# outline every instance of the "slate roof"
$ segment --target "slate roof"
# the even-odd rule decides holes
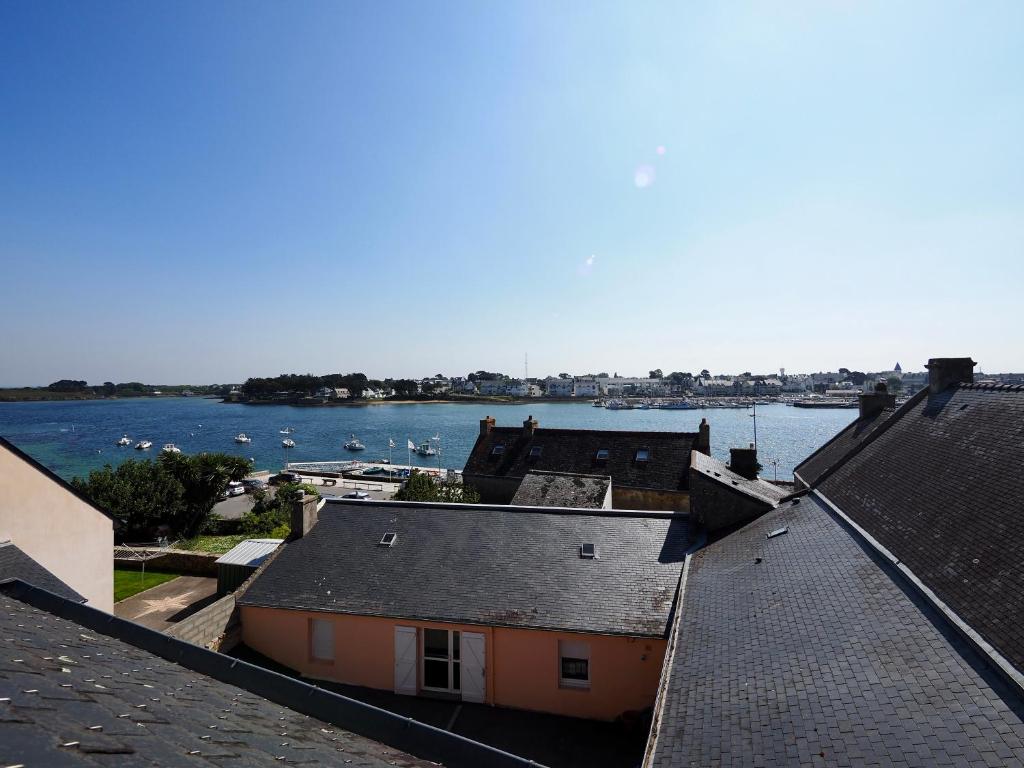
[[[610,477],[606,476],[534,471],[530,470],[524,478],[511,501],[511,505],[586,508],[602,508],[612,482]]]
[[[650,765],[659,768],[683,766],[1024,766],[1024,704],[1017,693],[996,676],[930,605],[898,584],[886,563],[869,555],[858,539],[811,496],[784,505],[692,556],[674,636],[674,648],[659,702]],[[766,533],[786,526],[788,533],[767,540]]]
[[[54,593],[69,600],[84,603],[86,599],[12,543],[8,541],[0,543],[0,582],[10,579],[18,579]]]
[[[479,435],[465,466],[463,475],[474,475],[522,478],[531,470],[611,476],[613,486],[676,491],[687,491],[690,452],[700,435],[693,433],[554,429],[536,428],[531,436],[520,427],[492,427],[488,433]],[[649,449],[649,461],[636,462],[636,451],[642,448]],[[599,449],[606,449],[610,452],[607,461],[599,461],[596,456]],[[502,456],[493,455],[494,446],[503,446]],[[533,447],[541,448],[540,455],[531,457]]]
[[[637,636],[665,636],[681,568],[689,541],[687,516],[665,513],[565,510],[546,512],[503,506],[354,502],[331,499],[325,504],[311,533],[290,544],[251,583],[239,604],[399,618]],[[581,543],[595,543],[597,559],[580,558]],[[393,547],[378,543],[387,532],[398,533]]]
[[[238,767],[301,764],[412,768],[437,765],[327,722],[350,719],[367,731],[379,730],[434,755],[448,750],[455,758],[449,765],[527,765],[527,761],[310,685],[186,643],[82,605],[73,604],[16,581],[0,587],[0,763],[51,768],[102,766],[211,766]],[[257,690],[293,703],[294,709],[264,698]],[[309,711],[323,711],[325,719],[306,716]],[[240,682],[239,686],[216,678],[220,675]],[[142,647],[160,649],[160,656]]]
[[[896,408],[885,408],[870,415],[857,418],[795,467],[794,474],[808,486],[813,485],[829,469],[840,462],[857,446],[869,438],[894,412]]]
[[[1024,424],[1024,386],[963,384],[920,398],[836,468],[819,484],[817,490],[901,561],[970,627],[977,631],[1019,670],[1024,671]]]
[[[776,506],[783,498],[789,494],[788,490],[759,478],[751,480],[732,471],[725,463],[694,450],[691,457],[691,470],[699,473],[712,481],[728,489],[745,495],[767,504],[772,507]]]

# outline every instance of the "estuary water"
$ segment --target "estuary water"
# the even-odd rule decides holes
[[[479,420],[492,415],[500,426],[520,425],[531,414],[542,427],[696,432],[702,418],[709,420],[713,456],[728,461],[728,449],[754,442],[754,420],[749,409],[665,410],[609,410],[582,403],[533,403],[509,405],[470,403],[381,404],[346,407],[251,406],[201,398],[140,398],[136,399],[56,402],[0,403],[0,434],[62,477],[82,476],[108,463],[115,465],[126,459],[158,455],[163,443],[174,443],[185,452],[218,451],[251,458],[259,469],[279,470],[286,461],[375,460],[388,457],[389,438],[399,446],[391,452],[394,463],[408,463],[407,440],[419,444],[439,434],[442,466],[461,469],[479,433]],[[794,466],[856,417],[856,409],[800,409],[780,404],[757,407],[757,439],[763,477],[790,480]],[[124,433],[135,441],[146,439],[154,444],[147,452],[114,445]],[[295,448],[282,449],[280,429],[294,427]],[[366,450],[355,454],[341,447],[354,434],[366,445]],[[437,466],[437,458],[412,455],[413,465]],[[253,441],[247,444],[234,443],[234,437],[244,431]]]

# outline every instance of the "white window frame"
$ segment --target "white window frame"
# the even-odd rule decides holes
[[[584,690],[590,690],[592,677],[591,667],[590,644],[586,642],[575,640],[558,640],[558,671],[559,687]],[[572,659],[585,660],[587,664],[587,676],[586,680],[562,677],[563,659]]]
[[[335,641],[334,626],[335,622],[331,619],[311,618],[309,622],[309,653],[311,661],[319,663],[328,663],[333,664],[335,660]],[[330,650],[325,651],[330,655],[319,655],[326,648]],[[321,646],[318,651],[318,645]]]
[[[454,645],[454,634],[461,631],[435,627],[423,627],[420,631],[420,663],[421,689],[426,691],[457,694],[461,692],[461,665],[460,667],[460,688],[453,688],[454,665],[460,665],[462,660],[461,647],[461,633],[460,637],[460,651],[458,660],[453,657]],[[447,657],[448,673],[448,686],[444,688],[428,686],[426,682],[426,661],[446,661],[439,657],[426,655],[426,635],[428,631],[446,632],[448,641]]]

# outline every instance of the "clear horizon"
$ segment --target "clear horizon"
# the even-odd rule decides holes
[[[372,378],[459,375],[481,368],[521,376],[526,352],[532,376],[563,372],[778,371],[921,369],[929,357],[970,356],[988,373],[1024,371],[1018,307],[1024,272],[1024,6],[1018,3],[860,2],[592,4],[584,11],[540,2],[415,4],[95,3],[14,0],[0,5],[0,94],[6,111],[0,136],[0,318],[0,386],[40,386],[63,378],[173,384],[245,381],[249,376],[362,371]]]

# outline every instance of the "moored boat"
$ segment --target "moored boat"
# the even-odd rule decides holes
[[[119,446],[129,446],[132,442],[130,438],[125,434],[115,443]]]
[[[233,439],[237,443],[250,443],[252,439],[244,433],[240,433]]]
[[[357,437],[353,433],[350,440],[344,443],[343,446],[346,450],[355,451],[360,451],[365,450],[365,445],[360,442]]]
[[[283,448],[292,448],[296,445],[294,441],[289,438],[285,438],[281,443]]]
[[[134,445],[135,449],[140,450],[146,450],[152,447],[152,442],[147,440],[141,440]]]
[[[163,445],[162,450],[163,453],[181,453],[181,449],[172,443],[168,443]]]

